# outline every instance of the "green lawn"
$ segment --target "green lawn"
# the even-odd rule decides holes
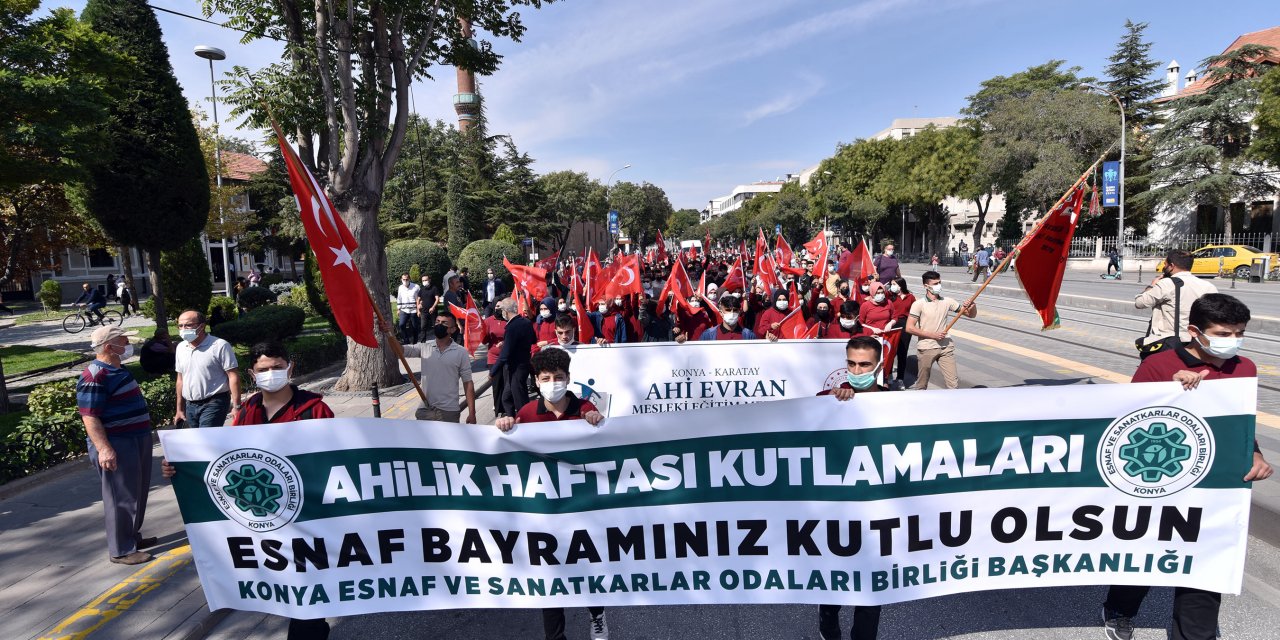
[[[12,345],[0,347],[0,357],[3,361],[4,375],[9,377],[60,364],[69,363],[81,359],[81,355],[73,352],[57,350],[50,348],[26,345]]]
[[[72,311],[68,310],[60,311],[47,312],[39,310],[14,316],[15,325],[22,325],[45,321],[56,320],[60,321]]]

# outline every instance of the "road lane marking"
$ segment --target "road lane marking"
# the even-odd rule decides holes
[[[1126,304],[1133,304],[1135,300],[1128,300],[1107,298],[1063,292],[1059,295],[1076,298],[1106,302]],[[1023,289],[1017,287],[1013,287],[994,285],[989,285],[987,289],[1011,291],[1022,293]],[[1280,321],[1280,318],[1257,315],[1252,315],[1252,319],[1272,321]],[[1068,306],[1064,309],[1079,311],[1089,311],[1090,309],[1073,308]],[[1135,318],[1142,319],[1139,315],[1133,314]]]
[[[87,605],[60,622],[39,640],[82,640],[113,619],[126,612],[144,596],[163,584],[167,579],[192,562],[190,545],[182,545],[159,555],[141,568],[109,589]]]
[[[1132,377],[1087,364],[1082,363],[1032,349],[953,329],[949,335],[987,347],[1001,350],[1042,362],[1055,367],[1059,367],[1118,384],[1127,384]],[[1280,431],[1280,416],[1264,412],[1258,411],[1256,415],[1258,424]]]

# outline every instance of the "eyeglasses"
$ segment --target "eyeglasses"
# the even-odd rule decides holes
[[[180,329],[194,329],[200,327],[204,323],[190,323],[186,324],[180,323],[176,325]]]

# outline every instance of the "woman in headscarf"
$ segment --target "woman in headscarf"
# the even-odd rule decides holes
[[[555,321],[557,314],[557,302],[555,297],[548,296],[541,301],[535,321],[535,330],[538,346],[545,346],[556,341],[555,330]]]
[[[778,289],[771,294],[769,306],[758,313],[755,321],[754,330],[757,336],[763,337],[770,333],[777,333],[775,326],[783,320],[790,312],[789,292],[784,289]]]
[[[888,297],[887,290],[882,283],[873,280],[869,282],[869,290],[867,298],[860,307],[859,316],[859,321],[862,327],[860,335],[869,336],[878,336],[885,331],[894,327],[894,307]]]

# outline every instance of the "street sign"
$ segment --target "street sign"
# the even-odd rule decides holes
[[[1103,163],[1102,178],[1103,176],[1103,184],[1102,203],[1104,207],[1119,206],[1119,161],[1109,161]]]
[[[775,237],[782,234],[781,233],[782,228],[780,224],[775,224]]]
[[[534,242],[534,238],[526,238],[521,242],[525,246],[533,246]]]
[[[610,210],[608,213],[608,221],[609,233],[616,236],[619,232],[619,218],[617,210]]]

